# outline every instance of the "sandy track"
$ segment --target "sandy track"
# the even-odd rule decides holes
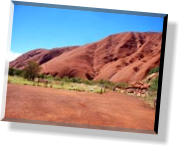
[[[117,127],[119,129],[127,128],[132,129],[137,129],[153,131],[154,125],[155,111],[149,107],[142,101],[135,97],[129,96],[122,94],[114,92],[108,92],[103,94],[99,94],[84,92],[79,92],[63,90],[59,90],[50,88],[35,87],[31,86],[27,86],[12,84],[8,84],[7,95],[6,111],[5,116],[5,120],[12,119],[17,119],[39,121],[50,121],[58,123],[64,123],[81,126],[90,127],[100,127],[100,128],[108,126],[113,129]]]

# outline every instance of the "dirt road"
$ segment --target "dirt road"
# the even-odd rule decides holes
[[[110,129],[116,129],[121,130],[125,128],[132,129],[136,129],[153,131],[154,127],[155,110],[146,105],[143,101],[135,97],[122,94],[114,92],[108,92],[103,94],[99,94],[84,92],[79,92],[57,89],[28,86],[12,84],[8,84],[7,95],[6,111],[5,116],[5,120],[15,119],[38,121],[46,121],[58,123],[83,127],[102,128],[109,126]]]

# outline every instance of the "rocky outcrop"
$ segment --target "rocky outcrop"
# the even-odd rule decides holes
[[[162,38],[161,33],[147,32],[129,32],[125,33],[122,33],[109,36],[97,42],[92,43],[78,47],[74,47],[58,48],[51,50],[39,49],[31,51],[21,56],[14,61],[10,63],[11,68],[12,67],[23,69],[28,61],[33,60],[37,62],[41,65],[43,74],[49,74],[61,77],[65,76],[72,77],[78,77],[86,79],[95,80],[108,80],[114,82],[124,82],[131,83],[143,80],[151,69],[159,65],[160,61],[161,47],[161,42]]]

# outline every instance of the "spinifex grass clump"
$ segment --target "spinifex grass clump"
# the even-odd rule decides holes
[[[149,90],[152,91],[157,91],[158,89],[158,77],[156,77],[156,78],[151,80],[150,85],[150,86]]]

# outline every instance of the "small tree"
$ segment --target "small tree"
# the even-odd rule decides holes
[[[30,61],[29,63],[28,61],[28,65],[24,68],[24,77],[29,80],[33,80],[32,81],[36,78],[34,77],[37,77],[39,72],[40,72],[41,68],[38,63],[34,62],[35,61]]]
[[[9,70],[8,74],[11,76],[15,75],[14,74],[14,69],[13,68],[9,68]]]

